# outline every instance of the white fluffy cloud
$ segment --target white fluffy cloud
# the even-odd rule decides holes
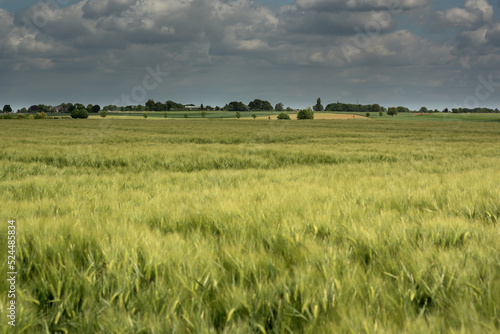
[[[443,11],[436,12],[436,18],[440,26],[456,26],[469,28],[473,28],[492,21],[493,19],[493,6],[489,4],[487,0],[466,0],[463,8],[456,7]]]

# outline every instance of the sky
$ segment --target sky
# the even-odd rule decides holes
[[[423,106],[430,108],[481,107],[500,108],[500,0],[213,0],[0,0],[0,107],[9,103],[15,110],[35,104],[57,105],[63,102],[108,105],[143,105],[149,99],[163,102],[170,100],[186,104],[222,106],[231,101],[249,102],[257,98],[295,108],[313,106],[319,96],[324,105],[332,102],[378,104],[388,107],[401,105],[416,110]]]

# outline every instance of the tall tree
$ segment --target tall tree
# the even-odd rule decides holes
[[[4,105],[3,110],[3,112],[12,112],[12,109],[10,105]]]
[[[315,111],[319,112],[324,110],[324,108],[321,102],[321,98],[318,98],[317,100],[317,104],[313,107],[314,111]]]
[[[281,103],[276,104],[275,109],[277,111],[282,111],[284,110],[284,106],[283,103],[279,102]]]

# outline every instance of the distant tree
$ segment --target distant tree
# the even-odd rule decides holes
[[[29,109],[30,112],[38,112],[39,108],[38,105],[32,105]]]
[[[146,111],[153,111],[155,106],[155,104],[154,100],[150,99],[145,103],[145,107]]]
[[[401,106],[398,106],[397,109],[398,109],[398,113],[402,113],[409,112],[409,109],[405,107]]]
[[[234,102],[230,102],[225,108],[226,111],[248,111],[249,109],[250,108],[241,102],[233,101]]]
[[[3,110],[3,112],[9,113],[12,112],[12,109],[10,105],[4,105]]]
[[[201,104],[200,109],[201,110],[203,111],[205,109],[203,104]]]
[[[165,102],[165,109],[166,111],[170,111],[173,105],[173,101],[169,101],[171,100]]]
[[[164,114],[164,118],[168,118],[168,115],[166,111]]]
[[[215,109],[216,111],[220,111],[222,109],[218,106],[216,106]]]
[[[159,102],[156,102],[154,105],[154,111],[160,111],[164,110],[164,106],[163,103]]]
[[[279,112],[280,111],[284,111],[284,107],[283,103],[279,102],[281,103],[276,104],[275,109],[275,110]]]
[[[249,102],[248,106],[250,110],[254,111],[254,110],[258,111],[262,110],[262,100],[258,99],[252,100],[254,101]]]
[[[88,104],[86,108],[87,111],[89,112],[93,112],[93,105],[92,104]]]
[[[89,115],[86,109],[82,108],[78,108],[80,109],[74,109],[71,113],[71,117],[75,119],[86,119],[90,116]]]
[[[398,108],[394,107],[389,107],[387,113],[389,115],[393,117],[393,116],[398,114]]]
[[[427,108],[425,107],[421,107],[419,111],[419,113],[428,113],[429,112]]]
[[[107,111],[105,110],[101,110],[100,112],[100,116],[103,118],[105,118],[107,115]]]
[[[252,114],[253,119],[256,119],[257,117],[257,115],[256,114]]]
[[[446,107],[443,111],[444,113],[448,113],[449,111],[448,107],[447,109]]]
[[[452,108],[452,113],[459,113],[459,109],[457,108]]]
[[[378,113],[382,110],[381,109],[380,105],[376,104],[374,104],[369,107],[370,112],[377,113]]]
[[[365,115],[367,116],[365,117],[370,117],[371,116],[369,112],[368,111]]]
[[[188,113],[185,113],[184,116],[184,118],[189,118],[189,117]]]
[[[380,118],[381,117],[382,117],[384,113],[381,111],[379,113]]]
[[[318,98],[317,100],[317,104],[313,107],[314,111],[320,112],[324,110],[324,108],[321,102],[321,98]]]
[[[287,106],[286,111],[290,112],[294,110],[290,107],[288,107]]]
[[[299,111],[297,115],[297,119],[301,120],[308,119],[314,119],[314,114],[310,107],[306,110],[303,110]]]
[[[205,118],[207,113],[204,111],[202,111],[201,114],[202,118]]]
[[[291,120],[290,116],[286,113],[280,113],[277,118],[279,120]]]
[[[42,104],[39,104],[38,107],[38,111],[41,112],[47,113],[48,111],[46,106]]]
[[[148,118],[148,114],[146,112],[144,113],[143,114],[144,119],[147,119]]]
[[[270,111],[274,110],[274,109],[269,101],[262,100],[258,99],[254,99],[256,100],[250,102],[248,106],[248,107],[250,110],[261,111]]]
[[[102,108],[98,105],[94,105],[92,108],[92,112],[94,113],[98,113],[101,109]]]
[[[239,119],[241,118],[241,114],[238,110],[236,113],[236,118]]]
[[[22,113],[27,113],[27,109],[24,107],[19,111]]]
[[[268,101],[262,101],[262,110],[267,111],[273,111],[274,109],[270,102]]]

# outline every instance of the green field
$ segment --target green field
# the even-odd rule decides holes
[[[428,114],[406,113],[400,113],[394,117],[388,116],[385,112],[382,117],[377,113],[370,112],[370,118],[377,120],[404,121],[462,121],[485,122],[500,122],[500,113],[487,113],[483,114],[477,113],[464,113],[460,114],[448,113],[434,113]],[[161,120],[184,119],[187,113],[187,120],[202,119],[201,111],[171,111],[165,112],[146,112],[148,120]],[[112,111],[107,113],[106,119],[119,119],[121,120],[144,119],[144,112],[126,112]],[[236,119],[236,112],[220,111],[206,111],[205,119]],[[254,114],[261,119],[277,115],[281,112],[273,111],[249,111],[247,112],[240,112],[241,119],[251,119]],[[365,117],[367,112],[315,112],[316,115],[334,115],[357,115]],[[49,113],[49,117],[65,117],[69,118],[71,114]],[[294,121],[296,118],[296,112],[284,112],[290,115]],[[100,119],[99,114],[90,114],[90,119]],[[165,119],[165,113],[167,113],[167,117]]]
[[[78,120],[0,120],[0,166],[1,272],[7,274],[7,220],[16,219],[17,230],[16,264],[18,273],[15,330],[7,324],[7,280],[0,280],[1,333],[478,333],[500,333],[500,124],[491,118],[491,122],[395,121],[373,117],[374,121],[341,120],[337,121],[200,120],[170,121],[102,119]]]

